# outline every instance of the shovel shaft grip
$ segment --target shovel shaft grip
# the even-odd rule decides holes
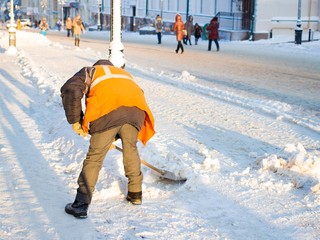
[[[165,173],[165,172],[157,168],[145,161],[141,159],[140,158],[141,163],[157,172],[161,174],[162,175],[166,174]]]
[[[165,173],[165,172],[157,168],[145,161],[141,159],[140,158],[141,163],[155,171],[161,174],[162,175],[166,174]],[[113,145],[118,151],[123,152],[123,149],[115,145]]]

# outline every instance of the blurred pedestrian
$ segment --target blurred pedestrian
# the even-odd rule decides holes
[[[143,175],[141,171],[141,162],[137,148],[137,143],[138,139],[145,145],[150,138],[154,135],[154,119],[146,101],[143,90],[135,83],[131,74],[123,69],[116,67],[108,60],[101,60],[97,62],[91,67],[84,67],[66,82],[61,89],[61,97],[67,120],[71,125],[76,134],[84,137],[87,133],[91,134],[90,146],[83,164],[82,170],[78,178],[78,187],[76,196],[74,202],[66,205],[65,212],[79,218],[86,218],[89,205],[90,205],[98,178],[99,173],[106,155],[115,139],[121,139],[123,150],[123,161],[125,176],[128,178],[126,199],[134,205],[138,205],[142,204],[142,185]],[[84,95],[86,96],[86,102],[85,113],[83,114],[81,101]]]
[[[184,35],[183,31],[185,30],[184,28],[184,24],[183,22],[180,14],[177,14],[175,18],[175,23],[173,29],[175,31],[176,35],[176,39],[178,43],[177,44],[176,53],[180,52],[179,51],[180,48],[181,50],[181,55],[184,51],[184,49],[181,41],[183,40]]]
[[[70,17],[69,16],[66,20],[65,24],[66,26],[67,33],[67,37],[70,37],[72,29],[72,25],[73,25],[72,21]]]
[[[79,14],[75,16],[72,21],[72,29],[71,34],[72,32],[72,38],[74,35],[74,24],[75,26],[77,19],[81,16]]]
[[[188,45],[188,41],[190,45],[192,45],[191,40],[191,36],[192,36],[194,32],[193,17],[194,16],[189,16],[188,19],[185,24],[185,30],[187,31],[187,35],[186,33],[184,40],[185,38],[184,44]]]
[[[47,31],[49,28],[49,26],[47,22],[46,18],[42,18],[41,23],[40,21],[39,27],[41,31],[41,34],[45,36],[46,36],[47,32]]]
[[[58,29],[59,32],[61,29],[62,23],[60,19],[58,19],[56,23],[56,25]]]
[[[208,32],[208,51],[212,51],[211,50],[212,41],[214,41],[216,46],[217,51],[219,51],[219,45],[218,41],[219,37],[219,31],[218,33],[219,26],[218,17],[213,17],[211,21],[210,22],[209,27],[208,25],[206,29]]]
[[[202,34],[202,29],[197,22],[194,27],[195,44],[196,46],[198,43],[199,38],[201,38]]]
[[[80,37],[81,33],[84,33],[85,31],[80,15],[77,15],[75,18],[74,22],[73,23],[73,29],[75,40],[75,46],[79,47],[80,41]]]
[[[155,21],[155,27],[157,35],[158,40],[158,44],[161,44],[161,40],[162,34],[163,23],[162,19],[160,15],[157,15]]]
[[[19,19],[17,19],[17,30],[21,30],[22,28],[21,24],[21,20]]]

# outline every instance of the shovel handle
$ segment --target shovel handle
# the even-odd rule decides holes
[[[145,161],[141,159],[140,158],[141,163],[155,171],[161,174],[162,175],[166,174],[164,173],[166,172],[159,169]],[[116,148],[118,151],[123,152],[123,149],[113,144],[112,144],[114,148]]]

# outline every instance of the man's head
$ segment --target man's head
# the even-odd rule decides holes
[[[119,58],[117,58],[116,57],[115,62],[113,60],[101,59],[97,61],[97,62],[93,64],[93,66],[100,65],[105,65],[114,66],[124,69],[125,67],[125,62],[121,63],[123,64],[119,66],[117,66],[117,62],[118,63],[120,62],[116,60],[119,60]]]
[[[97,61],[97,62],[93,64],[93,66],[100,65],[105,65],[114,66],[110,60],[105,59],[101,59]]]

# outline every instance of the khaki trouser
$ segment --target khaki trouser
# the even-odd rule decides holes
[[[98,179],[99,172],[102,166],[105,157],[117,134],[119,135],[122,142],[123,152],[123,161],[125,174],[128,179],[128,191],[133,192],[142,192],[142,182],[143,176],[141,170],[141,163],[136,145],[138,134],[138,130],[130,124],[125,124],[125,125],[108,130],[101,133],[96,133],[91,136],[90,145],[86,158],[83,163],[83,167],[78,179],[78,186],[76,200],[82,202],[90,204],[92,198],[92,194],[95,189],[95,186]]]

